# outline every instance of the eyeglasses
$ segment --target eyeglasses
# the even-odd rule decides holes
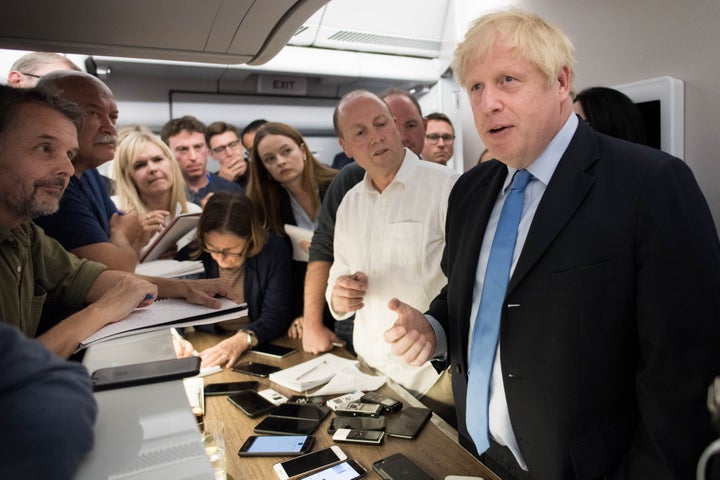
[[[437,134],[428,134],[427,136],[426,134],[426,139],[431,143],[436,143],[441,139],[446,143],[454,142],[455,136],[451,134],[445,134],[441,135]]]
[[[231,142],[225,145],[218,146],[214,148],[212,148],[212,152],[217,155],[225,153],[226,149],[237,150],[240,145],[241,141],[238,139],[236,140]]]
[[[249,242],[246,242],[241,251],[236,253],[237,252],[228,252],[227,249],[219,250],[206,247],[202,250],[210,254],[225,258],[226,257],[232,257],[241,258],[244,254]],[[230,248],[236,248],[235,246]]]
[[[33,73],[20,72],[21,74],[26,76],[35,78],[40,79],[41,77],[40,75],[32,74]]]

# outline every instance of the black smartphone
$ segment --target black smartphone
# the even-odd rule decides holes
[[[276,406],[253,390],[245,390],[238,393],[228,396],[228,400],[242,411],[248,416],[252,418],[262,415],[269,412],[275,408]]]
[[[333,418],[331,423],[327,430],[328,434],[334,434],[336,430],[340,429],[367,430],[373,430],[377,431],[386,429],[386,416],[381,416],[376,418],[370,417],[337,417]]]
[[[381,405],[358,402],[351,402],[335,409],[335,413],[339,416],[353,416],[378,417],[383,412],[383,408]]]
[[[410,439],[414,438],[419,432],[433,413],[430,409],[422,407],[408,407],[403,410],[398,418],[388,427],[387,431],[388,435],[395,437]]]
[[[235,372],[248,374],[264,378],[268,377],[270,374],[280,370],[280,367],[270,365],[256,362],[242,362],[244,363],[237,364],[231,368]]]
[[[315,437],[310,435],[269,435],[265,436],[250,436],[244,443],[238,451],[238,455],[242,457],[260,456],[264,457],[271,456],[298,456],[309,452],[314,442]]]
[[[290,403],[285,403],[278,406],[269,414],[273,416],[296,418],[300,418],[318,421],[323,420],[331,410],[327,407],[321,407],[313,405]]]
[[[349,459],[344,461],[322,469],[310,474],[296,478],[298,480],[355,480],[365,478],[367,471],[355,459]]]
[[[401,401],[385,396],[376,392],[368,392],[363,395],[360,400],[361,402],[377,404],[382,405],[385,412],[389,413],[393,413],[399,411],[403,405]]]
[[[266,343],[254,347],[249,351],[264,355],[266,355],[275,358],[283,358],[291,354],[296,352],[297,350],[291,347],[286,347],[284,346]]]
[[[167,381],[195,376],[199,373],[201,360],[199,357],[186,357],[135,364],[103,368],[94,371],[91,376],[94,391],[99,391]]]
[[[327,448],[303,455],[290,460],[273,465],[273,469],[280,480],[286,480],[293,477],[318,470],[323,467],[335,464],[348,458],[339,446],[332,446]]]
[[[277,435],[309,435],[313,433],[320,423],[319,421],[297,418],[267,416],[253,428],[255,433]]]
[[[204,386],[204,392],[205,396],[227,395],[237,393],[246,390],[256,390],[260,384],[256,381],[242,381],[238,382],[233,382],[213,383]]]
[[[377,461],[373,463],[373,470],[386,480],[432,480],[432,477],[425,472],[407,457],[401,453],[397,453]]]

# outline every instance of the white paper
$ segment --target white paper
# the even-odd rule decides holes
[[[136,274],[155,277],[172,278],[197,274],[204,272],[204,267],[201,260],[197,260],[179,261],[171,259],[161,259],[137,264],[135,271]]]
[[[287,234],[291,241],[293,248],[293,260],[300,261],[309,262],[309,253],[300,245],[304,242],[307,242],[308,248],[312,238],[314,231],[298,227],[293,225],[285,224],[284,227]]]
[[[321,385],[329,381],[339,372],[350,366],[356,365],[357,361],[340,357],[331,353],[327,353],[313,359],[273,373],[269,375],[269,380],[297,392],[303,392]]]
[[[374,376],[363,373],[355,366],[350,366],[337,373],[326,385],[313,393],[313,395],[321,396],[328,395],[339,395],[356,391],[374,391],[380,388],[386,381],[386,376]]]

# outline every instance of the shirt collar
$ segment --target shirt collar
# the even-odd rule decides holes
[[[527,170],[532,174],[534,178],[540,181],[547,186],[561,158],[573,137],[579,123],[578,118],[575,114],[571,114],[559,132],[555,135],[541,155],[528,166]],[[508,175],[505,180],[503,191],[509,186],[514,174],[517,170],[508,166]]]
[[[396,183],[406,185],[418,167],[419,157],[411,151],[405,147],[404,148],[405,155],[401,165],[391,183],[388,187],[389,188]],[[373,192],[377,192],[368,173],[365,173],[364,182],[365,188]]]

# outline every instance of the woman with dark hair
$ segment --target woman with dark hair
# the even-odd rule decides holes
[[[574,100],[574,111],[590,125],[595,131],[632,142],[647,145],[643,119],[636,105],[624,94],[611,88],[603,87],[591,87],[577,94]]]
[[[254,139],[252,151],[253,162],[248,189],[248,196],[258,209],[259,217],[263,227],[279,236],[285,236],[284,224],[288,224],[315,231],[321,203],[327,189],[337,171],[322,164],[313,156],[301,134],[291,126],[281,123],[271,122],[266,124],[257,131]],[[295,317],[301,317],[303,313],[303,302],[304,280],[307,262],[293,261],[293,268]],[[331,327],[335,323],[327,311],[326,322]],[[301,328],[301,321],[293,323],[297,329]]]
[[[203,367],[223,364],[229,367],[235,364],[243,352],[256,345],[273,340],[286,332],[293,319],[292,289],[292,268],[290,252],[285,242],[272,233],[268,233],[261,225],[255,207],[247,197],[241,194],[219,191],[210,197],[198,223],[196,241],[178,254],[178,259],[200,258],[204,265],[206,278],[227,278],[234,291],[248,307],[248,317],[209,326],[212,331],[219,333],[233,331],[237,333],[201,353]],[[204,330],[201,325],[195,329]]]

